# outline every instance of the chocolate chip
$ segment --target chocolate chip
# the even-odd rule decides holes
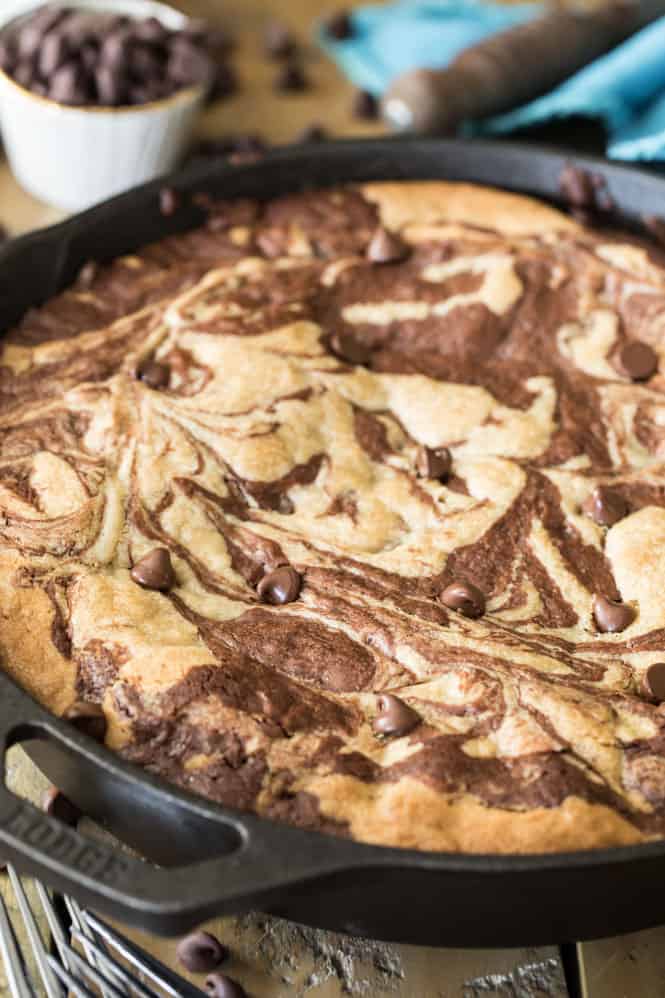
[[[646,686],[650,696],[661,702],[665,701],[665,662],[657,662],[648,667],[645,677]]]
[[[94,77],[97,93],[98,102],[103,105],[111,107],[121,105],[127,101],[128,93],[127,77],[121,68],[102,64],[95,68]]]
[[[228,97],[237,92],[238,88],[238,82],[236,74],[232,67],[227,64],[220,64],[214,69],[214,74],[207,97],[208,103]]]
[[[665,218],[650,214],[642,216],[643,223],[648,232],[661,246],[665,247]],[[0,55],[0,65],[2,65],[2,58]]]
[[[658,370],[658,356],[650,346],[644,342],[633,340],[623,345],[617,354],[617,364],[621,371],[628,377],[635,381],[642,381],[647,380]]]
[[[602,595],[595,595],[593,603],[593,615],[598,630],[604,633],[614,633],[623,631],[632,623],[636,615],[635,609],[628,605],[608,598]]]
[[[76,288],[88,290],[93,284],[99,272],[99,267],[96,261],[90,260],[84,264],[78,274],[76,281]]]
[[[352,105],[352,113],[354,117],[364,120],[373,120],[378,118],[379,108],[378,100],[370,93],[359,89],[355,94]]]
[[[153,44],[158,44],[164,41],[167,36],[167,30],[160,20],[153,16],[138,22],[133,27],[133,34],[136,39]]]
[[[223,974],[215,973],[208,976],[205,983],[206,991],[214,998],[247,998],[246,992],[239,983]]]
[[[559,189],[562,196],[570,205],[579,208],[588,208],[592,209],[596,207],[596,187],[590,172],[573,164],[569,164],[564,167],[559,177]]]
[[[41,75],[46,78],[50,77],[68,58],[70,54],[70,44],[67,38],[56,31],[54,31],[45,37],[39,50],[38,63],[38,68]]]
[[[401,737],[411,731],[421,722],[421,718],[415,711],[396,696],[389,694],[384,694],[378,697],[377,704],[379,711],[373,722],[373,730],[378,734]]]
[[[328,135],[323,126],[318,123],[312,123],[307,126],[295,137],[294,142],[306,144],[309,143],[316,143],[328,140]]]
[[[161,591],[167,591],[175,585],[176,579],[168,549],[161,547],[154,549],[134,564],[131,570],[131,577],[137,584],[146,589]]]
[[[70,61],[61,66],[51,77],[48,93],[50,98],[59,103],[76,106],[86,104],[90,98],[90,94],[86,87],[79,64]]]
[[[273,21],[266,27],[264,35],[264,50],[267,56],[274,59],[281,59],[291,57],[295,51],[296,47],[295,38],[287,26],[282,23],[277,21]]]
[[[172,48],[167,68],[167,74],[169,78],[182,85],[208,85],[214,79],[214,66],[208,54],[192,43],[185,39],[180,38]]]
[[[280,69],[274,81],[274,89],[280,92],[291,92],[304,91],[308,85],[307,79],[301,67],[293,63],[289,63]]]
[[[582,504],[583,511],[601,526],[611,526],[621,520],[628,514],[629,508],[627,503],[621,494],[609,488],[598,486]]]
[[[458,612],[464,616],[475,619],[483,615],[486,607],[484,593],[473,584],[466,581],[457,581],[448,585],[440,595],[441,602],[450,609]]]
[[[42,798],[41,805],[42,809],[45,813],[70,826],[75,827],[82,816],[80,809],[61,793],[57,787],[53,786],[46,790]]]
[[[163,363],[152,360],[148,360],[139,369],[138,374],[138,378],[152,389],[157,390],[167,387],[170,381],[171,370],[168,364]]]
[[[452,457],[450,451],[445,447],[433,449],[422,445],[418,450],[416,458],[416,470],[419,477],[439,480],[444,481],[449,477],[452,465]]]
[[[371,350],[353,334],[348,332],[334,333],[330,340],[330,344],[334,354],[344,361],[351,364],[364,365],[368,364],[371,359]]]
[[[368,245],[366,253],[367,257],[371,262],[380,264],[398,262],[403,260],[410,254],[410,249],[399,236],[380,225],[375,231]]]
[[[290,566],[279,566],[279,567],[263,576],[257,587],[257,593],[262,602],[269,603],[275,605],[281,605],[295,601],[299,596],[302,584],[302,576]]]
[[[161,187],[159,194],[159,205],[161,216],[170,217],[177,211],[180,206],[180,195],[176,190],[170,187]]]
[[[11,73],[16,64],[16,49],[12,40],[0,38],[0,69],[6,73]]]
[[[324,27],[326,34],[338,41],[350,39],[354,34],[353,24],[350,15],[347,11],[341,10],[332,14],[325,23]]]
[[[87,701],[77,701],[67,709],[62,718],[81,732],[101,743],[105,739],[107,728],[107,723],[104,711],[101,705]]]
[[[13,74],[13,78],[18,85],[27,89],[30,88],[35,78],[35,72],[32,62],[25,61],[18,64]]]
[[[215,969],[228,958],[228,951],[214,935],[201,930],[197,930],[184,937],[177,945],[176,954],[178,960],[189,973],[207,973]]]

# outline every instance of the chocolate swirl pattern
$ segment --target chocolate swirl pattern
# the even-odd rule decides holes
[[[109,747],[194,792],[277,819],[370,842],[462,851],[546,851],[631,843],[665,836],[665,714],[653,667],[665,659],[665,385],[661,371],[665,328],[665,270],[654,249],[620,233],[593,233],[537,202],[492,190],[439,183],[397,183],[216,206],[207,226],[126,257],[27,317],[4,342],[0,372],[0,636],[4,666],[57,714],[79,699],[103,705]],[[379,225],[398,235],[408,249],[386,263],[366,255]],[[632,371],[624,347],[638,341],[651,347],[653,373]],[[153,584],[158,562],[141,561],[157,548],[170,572]],[[269,595],[260,580],[286,566]]]

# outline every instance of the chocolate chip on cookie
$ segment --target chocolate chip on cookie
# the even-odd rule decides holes
[[[264,575],[257,587],[257,592],[261,601],[275,605],[282,605],[297,600],[302,586],[302,576],[291,566],[283,565]]]
[[[480,617],[484,614],[486,606],[485,597],[481,590],[470,582],[461,580],[449,584],[440,595],[441,602],[449,608],[467,617],[475,619]]]
[[[151,551],[133,565],[131,572],[131,577],[137,584],[146,589],[160,591],[166,591],[173,587],[176,581],[175,574],[168,549],[160,547]]]
[[[378,697],[377,704],[379,711],[373,722],[373,730],[378,734],[397,737],[407,734],[421,722],[420,716],[401,699],[391,694],[383,694]]]
[[[610,599],[599,594],[594,597],[593,606],[593,615],[598,630],[604,633],[615,633],[624,631],[635,619],[636,613],[632,607],[622,602]]]

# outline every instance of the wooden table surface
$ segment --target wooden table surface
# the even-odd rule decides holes
[[[227,943],[233,954],[229,969],[255,998],[337,998],[342,995],[403,998],[472,998],[490,996],[529,998],[563,998],[567,995],[556,948],[497,951],[439,950],[366,942],[301,928],[255,914],[241,918],[216,920],[207,927]],[[201,119],[201,136],[259,132],[271,142],[289,142],[304,126],[317,121],[335,136],[380,133],[380,125],[352,119],[353,89],[310,41],[314,22],[332,8],[327,0],[184,0],[179,4],[188,14],[210,18],[226,25],[239,43],[232,59],[240,80],[239,94],[208,109]],[[583,946],[587,998],[656,998],[665,994],[665,932],[657,930],[621,940],[610,940]],[[277,95],[271,87],[278,65],[263,58],[261,40],[264,26],[275,16],[292,26],[304,46],[303,60],[312,87],[304,94]],[[15,234],[59,219],[59,212],[35,201],[18,187],[4,161],[0,165],[0,218]],[[12,762],[12,783],[34,799],[42,784],[19,749]],[[163,960],[174,964],[175,942],[130,934]],[[0,994],[8,994],[0,979]]]

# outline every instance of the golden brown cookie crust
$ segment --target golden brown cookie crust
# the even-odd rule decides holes
[[[189,790],[283,821],[375,843],[460,852],[546,852],[630,844],[665,836],[665,715],[649,682],[649,667],[665,659],[665,408],[660,364],[665,326],[665,270],[650,247],[631,238],[588,231],[551,207],[524,197],[465,184],[397,182],[216,206],[208,226],[127,257],[28,316],[4,344],[0,388],[0,645],[5,669],[58,715],[77,698],[102,703],[108,720],[107,745]],[[176,584],[146,590],[131,575],[132,566],[156,548],[168,549]],[[260,596],[262,579],[285,565],[297,573],[294,601],[275,606]],[[379,224],[408,244],[400,259],[371,262],[366,249]],[[633,340],[650,346],[655,372],[637,381],[620,358]],[[600,595],[631,608],[623,631],[603,632],[596,609]],[[446,592],[461,584],[479,592],[478,612],[466,617]],[[419,723],[402,710],[377,725],[385,692],[407,704]],[[610,490],[617,519],[598,511],[597,489]],[[433,454],[451,466],[439,481]]]

